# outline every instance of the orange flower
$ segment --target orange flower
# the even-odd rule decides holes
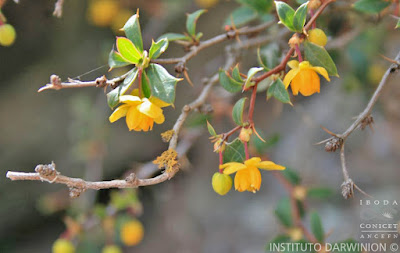
[[[309,96],[317,92],[318,94],[320,91],[320,79],[317,73],[323,76],[326,80],[331,81],[325,68],[321,67],[315,67],[311,65],[308,61],[302,61],[300,64],[297,60],[293,60],[288,62],[288,67],[292,68],[286,75],[283,81],[287,90],[289,85],[291,85],[293,95],[298,95],[299,91],[303,96]]]

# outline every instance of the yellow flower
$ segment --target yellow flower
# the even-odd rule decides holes
[[[52,253],[74,253],[75,251],[75,246],[69,240],[65,239],[57,239],[54,243],[52,249]]]
[[[260,189],[262,179],[261,178],[261,174],[259,169],[272,170],[282,170],[286,169],[283,166],[276,164],[271,161],[261,161],[261,158],[257,157],[254,157],[247,160],[243,163],[231,162],[220,165],[220,169],[223,169],[223,174],[232,174],[236,172],[235,178],[234,179],[235,189],[241,192],[246,191],[246,190],[254,193]]]
[[[142,223],[138,220],[134,219],[124,224],[121,228],[120,235],[121,233],[121,241],[127,246],[134,246],[138,244],[142,241],[144,234],[144,229]]]
[[[129,130],[141,131],[145,131],[152,130],[154,123],[161,124],[165,121],[162,108],[163,107],[170,105],[158,99],[153,97],[147,98],[141,98],[137,96],[131,95],[121,95],[119,101],[124,104],[120,106],[110,115],[109,120],[112,123],[125,116],[126,116],[126,122]]]
[[[288,62],[288,67],[292,68],[286,75],[283,81],[287,90],[290,83],[293,95],[298,95],[298,91],[304,96],[309,96],[317,92],[320,93],[320,79],[317,73],[323,76],[326,80],[331,81],[325,68],[321,67],[315,67],[311,65],[308,61],[302,61],[300,64],[297,60],[293,60]]]

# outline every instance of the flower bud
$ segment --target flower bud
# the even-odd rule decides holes
[[[315,10],[319,8],[321,4],[321,1],[319,0],[310,0],[308,4],[308,8],[312,10]]]
[[[73,244],[69,240],[65,239],[57,239],[54,243],[52,249],[52,253],[73,253],[75,252],[75,248]]]
[[[291,241],[295,242],[301,240],[303,237],[303,233],[301,229],[297,227],[293,227],[293,228],[288,229],[287,233],[291,239]]]
[[[307,189],[303,186],[295,186],[293,190],[293,194],[294,198],[300,201],[303,201],[306,197],[307,193]]]
[[[225,143],[226,142],[222,141],[222,139],[218,139],[214,144],[214,152],[219,153],[219,152],[223,152],[225,149]]]
[[[102,250],[102,253],[122,253],[122,252],[121,248],[115,245],[107,245],[109,246],[105,246]]]
[[[314,28],[316,29],[309,30],[308,33],[308,41],[312,42],[313,43],[321,46],[325,46],[326,45],[328,40],[326,35],[325,35],[324,31],[318,28]]]
[[[299,37],[297,33],[296,33],[290,38],[288,43],[291,48],[292,48],[296,47],[294,46],[297,45],[301,44],[304,40],[304,39]]]
[[[121,241],[127,246],[134,246],[138,244],[142,241],[144,234],[144,229],[142,223],[138,220],[134,219],[124,224],[121,228]]]
[[[218,172],[217,172],[213,175],[212,180],[212,186],[215,192],[219,194],[220,195],[224,195],[228,193],[232,187],[232,178],[228,175]]]
[[[243,142],[249,142],[252,132],[252,129],[248,128],[242,128],[239,135],[239,139]]]
[[[8,24],[5,24],[0,26],[0,45],[5,46],[11,46],[14,42],[16,37],[16,33],[14,28],[12,25]]]

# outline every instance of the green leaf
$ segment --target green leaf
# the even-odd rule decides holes
[[[229,92],[234,93],[235,93],[241,90],[242,88],[242,83],[237,81],[228,75],[226,71],[221,69],[219,72],[219,81],[222,87]]]
[[[311,226],[311,230],[317,240],[317,241],[322,243],[324,240],[325,234],[324,236],[324,231],[320,217],[317,212],[313,212],[312,214],[311,212],[311,220],[310,218]]]
[[[264,69],[261,67],[253,67],[251,68],[250,68],[247,74],[247,79],[245,81],[244,88],[246,89],[252,86],[254,86],[255,83],[251,81],[255,74]]]
[[[154,59],[158,58],[161,54],[165,52],[168,47],[168,39],[164,38],[164,39],[159,40],[156,42],[152,41],[152,44],[149,51],[149,57],[150,59]]]
[[[265,251],[268,252],[276,252],[276,248],[275,250],[276,245],[283,243],[289,243],[290,241],[290,237],[287,235],[279,235],[274,238],[274,239],[267,243],[266,248],[265,246]]]
[[[113,49],[112,49],[109,55],[108,62],[108,64],[110,68],[110,70],[116,68],[123,67],[132,64],[132,63],[126,61],[122,56],[122,55],[117,52]]]
[[[399,18],[395,27],[395,29],[399,28],[400,26],[400,18]]]
[[[245,103],[247,98],[245,96],[238,101],[236,103],[233,108],[232,113],[232,117],[236,124],[242,126],[243,126],[243,114]]]
[[[256,11],[261,14],[269,13],[272,7],[273,0],[238,0],[238,2],[246,6],[250,7]]]
[[[268,99],[273,96],[274,97],[283,103],[287,103],[292,105],[289,94],[285,86],[280,78],[279,78],[275,80],[269,88],[267,92],[267,99]]]
[[[281,23],[285,25],[288,29],[295,32],[296,30],[294,29],[293,22],[295,11],[289,5],[284,2],[280,1],[275,1],[277,13],[279,17]]]
[[[237,64],[233,69],[232,71],[232,75],[233,79],[237,81],[238,82],[243,83],[243,80],[240,74],[240,72]]]
[[[173,104],[175,99],[175,90],[177,82],[181,80],[181,79],[176,78],[168,73],[166,69],[160,65],[156,64],[150,64],[147,69],[147,75],[149,79],[152,93],[152,95],[167,103]]]
[[[301,179],[297,172],[290,168],[286,168],[285,170],[281,171],[282,174],[291,184],[295,185],[299,185],[301,183]]]
[[[259,64],[267,71],[268,71],[273,67],[279,64],[279,47],[278,43],[270,43],[264,47],[258,48],[257,52],[257,56]]]
[[[128,72],[130,72],[121,84],[116,88],[111,91],[107,94],[107,102],[110,108],[113,108],[119,104],[119,98],[120,96],[125,94],[126,90],[127,92],[136,79],[138,75],[138,70],[139,69],[135,68]]]
[[[128,39],[124,37],[117,37],[116,43],[118,52],[119,52],[122,57],[127,61],[134,64],[137,64],[142,57],[141,53],[139,51],[132,42]]]
[[[183,40],[188,41],[191,39],[185,35],[177,33],[167,33],[165,34],[164,34],[157,39],[157,41],[161,40],[165,38],[169,41]]]
[[[280,199],[277,206],[275,210],[275,214],[278,218],[281,223],[286,227],[292,227],[293,225],[293,223],[291,213],[291,205],[289,197],[285,197],[281,199]]]
[[[196,24],[198,19],[202,14],[206,12],[206,10],[205,9],[201,9],[194,12],[195,13],[188,14],[186,23],[186,27],[189,34],[194,37],[196,34]]]
[[[293,18],[293,26],[296,31],[300,33],[302,33],[303,28],[305,24],[307,15],[307,8],[308,2],[307,2],[303,4],[296,10],[296,11]]]
[[[223,163],[234,162],[244,162],[245,158],[245,154],[244,145],[237,137],[235,140],[229,143],[226,143],[225,150],[223,156]]]
[[[208,132],[211,134],[209,135],[216,136],[217,134],[215,130],[211,124],[207,121],[207,126]]]
[[[366,13],[374,14],[380,12],[388,6],[390,5],[390,1],[380,0],[359,0],[353,4],[353,7],[357,10]]]
[[[327,198],[333,195],[333,190],[329,188],[317,187],[312,187],[314,188],[309,188],[307,191],[307,196],[311,198]]]
[[[146,98],[149,98],[151,95],[151,91],[150,82],[148,77],[145,71],[143,71],[142,75],[141,86],[143,94]]]
[[[224,25],[232,25],[232,21],[236,27],[239,27],[248,23],[254,20],[258,17],[257,13],[254,9],[244,6],[243,6],[234,10],[226,19],[224,23]]]
[[[125,33],[128,39],[132,41],[136,48],[141,52],[143,52],[143,46],[141,30],[139,20],[139,15],[135,14],[126,22],[123,28],[123,30]]]
[[[312,66],[318,66],[322,67],[326,69],[329,75],[339,77],[336,66],[328,52],[325,49],[325,48],[310,42],[306,41],[304,44],[305,56],[306,60],[310,62]]]

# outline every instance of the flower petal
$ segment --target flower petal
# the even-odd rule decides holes
[[[306,70],[302,70],[298,76],[301,80],[298,81],[302,84],[300,84],[299,89],[300,93],[304,96],[310,96],[317,92],[319,93],[320,91],[320,79],[316,72],[312,69],[304,69]]]
[[[297,69],[299,66],[299,62],[296,60],[292,60],[288,62],[287,61],[287,65],[292,69]]]
[[[151,103],[155,104],[156,105],[161,108],[164,107],[170,106],[171,104],[165,102],[155,97],[150,97],[149,99]]]
[[[253,157],[249,159],[244,162],[245,165],[249,167],[249,166],[253,166],[254,168],[260,161],[261,163],[261,158],[259,157]]]
[[[127,113],[126,116],[126,122],[128,127],[130,131],[133,130],[138,131],[138,127],[139,127],[143,119],[143,115],[139,112],[135,106],[130,106],[130,108]]]
[[[144,102],[137,107],[140,112],[154,119],[154,118],[158,118],[163,112],[161,108],[156,105],[152,103],[146,98],[144,98],[143,101]]]
[[[163,114],[162,113],[159,117],[155,118],[154,117],[154,122],[158,124],[162,124],[165,120],[165,118]]]
[[[235,189],[240,192],[246,191],[250,186],[250,177],[249,172],[246,168],[246,170],[242,170],[237,172],[234,179]]]
[[[285,167],[274,163],[275,162],[269,161],[264,161],[260,162],[257,166],[259,169],[270,170],[282,170],[286,169]]]
[[[254,169],[249,169],[250,185],[247,190],[254,193],[259,190],[261,186],[261,182],[262,180],[260,171],[256,168],[252,168]]]
[[[318,73],[324,77],[327,81],[331,81],[330,80],[328,73],[326,69],[322,67],[312,67],[312,69],[313,69]]]
[[[134,105],[140,104],[142,100],[137,96],[129,95],[123,95],[119,97],[119,100],[122,104],[123,103]]]
[[[130,105],[121,105],[110,115],[109,120],[112,123],[125,116],[126,116],[127,113],[130,107]]]
[[[286,90],[293,79],[294,79],[299,72],[299,69],[297,68],[295,69],[293,69],[288,72],[285,76],[283,82],[285,86]]]
[[[220,169],[224,169],[224,174],[231,174],[236,172],[247,168],[247,166],[242,163],[234,162],[229,162],[231,163],[226,163],[219,166]]]

